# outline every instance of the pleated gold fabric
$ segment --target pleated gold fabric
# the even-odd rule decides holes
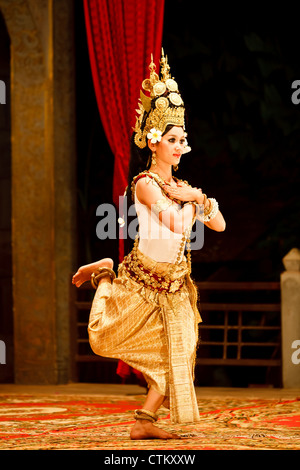
[[[189,275],[187,264],[185,260],[174,268],[174,264],[157,262],[146,256],[137,250],[138,259],[148,270],[160,276],[167,275],[173,269],[171,278],[175,280],[184,277],[183,287],[175,293],[160,293],[142,285],[132,279],[129,275],[123,263],[119,264],[118,277],[111,283],[102,281],[97,288],[91,310],[88,329],[91,348],[96,354],[106,357],[118,358],[143,373],[149,385],[162,395],[168,397],[171,421],[175,423],[199,422],[199,416],[194,387],[194,369],[198,336],[198,324],[201,320],[197,305],[197,291]]]

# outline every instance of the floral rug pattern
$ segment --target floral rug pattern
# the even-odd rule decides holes
[[[131,396],[68,396],[56,395],[46,396],[14,395],[8,396],[0,395],[0,449],[5,450],[144,450],[154,449],[167,450],[202,450],[206,449],[219,450],[283,450],[300,450],[300,399],[274,400],[251,399],[247,400],[233,398],[221,399],[198,399],[201,422],[193,425],[171,425],[168,415],[168,410],[161,411],[157,425],[168,431],[175,432],[182,437],[177,440],[156,440],[134,441],[130,440],[129,433],[134,422],[133,411],[142,406],[144,399],[143,395]]]

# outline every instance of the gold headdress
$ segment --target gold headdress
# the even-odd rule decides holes
[[[167,58],[162,49],[162,56],[160,61],[161,69],[160,71],[161,79],[155,71],[156,67],[151,54],[151,62],[149,66],[150,73],[150,77],[142,82],[142,87],[145,91],[149,92],[150,96],[145,95],[141,89],[137,112],[136,124],[134,130],[136,133],[134,140],[136,145],[140,148],[144,148],[147,144],[147,135],[151,129],[155,129],[164,132],[167,125],[171,124],[184,127],[184,112],[185,114],[184,104],[179,92],[177,82],[170,76],[170,69]]]

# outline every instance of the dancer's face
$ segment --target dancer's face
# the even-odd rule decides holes
[[[178,165],[180,161],[181,156],[183,152],[185,141],[184,131],[183,131],[182,127],[173,126],[166,134],[162,136],[161,141],[155,144],[151,144],[156,148],[151,148],[151,150],[156,152],[156,157],[157,163],[159,160],[170,165]]]

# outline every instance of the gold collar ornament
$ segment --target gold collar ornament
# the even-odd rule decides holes
[[[146,79],[142,82],[142,88],[147,92],[149,96],[140,91],[140,98],[138,104],[136,123],[133,129],[136,133],[134,139],[136,145],[140,148],[146,147],[148,134],[155,130],[159,131],[163,134],[168,124],[185,128],[184,116],[185,112],[183,101],[179,92],[177,82],[170,76],[170,68],[167,57],[162,48],[162,54],[160,62],[160,78],[156,72],[156,67],[153,61],[153,57],[151,54],[151,62],[149,66],[150,73],[150,77]]]

